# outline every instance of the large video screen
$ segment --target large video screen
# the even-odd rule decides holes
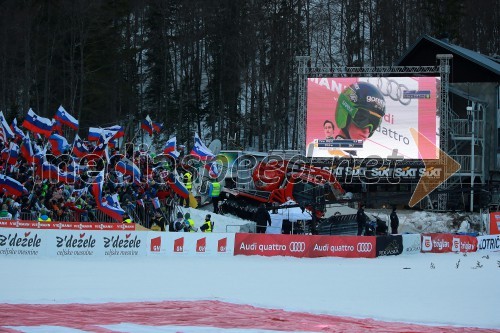
[[[439,159],[439,117],[437,113],[439,101],[438,97],[440,81],[439,77],[352,77],[350,78],[308,78],[307,91],[307,106],[306,153],[308,157],[346,157],[363,158],[377,156],[384,159],[390,156],[407,159]],[[430,141],[420,140],[412,135],[410,128],[414,129]]]

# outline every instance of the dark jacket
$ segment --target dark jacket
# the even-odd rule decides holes
[[[391,228],[398,228],[399,224],[399,219],[396,212],[394,210],[390,215],[391,224]]]
[[[356,222],[357,220],[358,225],[365,225],[366,223],[366,216],[364,212],[364,210],[362,207],[358,209],[356,217]]]

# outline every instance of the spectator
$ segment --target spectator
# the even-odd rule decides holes
[[[191,213],[186,213],[184,217],[185,217],[184,224],[184,231],[187,232],[196,232],[197,230],[197,229],[193,220],[191,219],[190,214]]]
[[[357,227],[357,234],[358,236],[362,235],[364,229],[366,224],[366,216],[364,210],[365,205],[363,204],[361,204],[359,209],[358,210],[356,215]]]
[[[200,228],[201,231],[204,232],[213,232],[214,226],[214,222],[211,221],[211,215],[209,214],[207,214],[205,218],[205,220],[203,224]]]
[[[172,224],[172,229],[169,231],[179,232],[183,232],[184,230],[184,221],[183,214],[180,212],[177,213],[177,218]]]
[[[125,223],[129,224],[132,223],[132,219],[130,218],[129,214],[125,212],[123,215],[123,219],[122,222]]]
[[[187,170],[184,174],[183,179],[184,184],[189,193],[191,193],[192,185],[192,174],[188,171]],[[189,197],[187,198],[182,198],[180,204],[186,207],[187,209],[189,206]]]
[[[44,209],[43,208],[40,212],[40,216],[38,218],[38,222],[51,222],[52,220],[50,216],[48,211]]]
[[[153,230],[153,228],[155,225],[159,227],[159,231],[165,231],[165,220],[161,212],[157,211],[156,211],[151,221],[152,223],[151,230]]]
[[[271,226],[271,217],[264,204],[262,202],[257,210],[255,214],[255,219],[257,223],[257,233],[265,233],[267,228],[267,226]]]
[[[391,214],[390,213],[391,229],[391,234],[398,234],[399,219],[397,214],[396,211],[396,207],[394,207]]]
[[[2,210],[0,212],[0,219],[12,219],[12,215],[8,210],[8,206],[5,204],[2,205]]]

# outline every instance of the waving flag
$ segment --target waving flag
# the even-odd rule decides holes
[[[10,141],[8,153],[7,164],[11,165],[15,165],[17,162],[19,155],[19,146],[15,143]]]
[[[157,132],[158,133],[160,133],[163,128],[163,123],[154,122],[153,120],[152,124],[153,130]]]
[[[123,127],[118,125],[114,125],[114,126],[103,128],[104,132],[109,132],[113,133],[113,136],[109,139],[116,139],[124,136],[125,133]],[[105,138],[108,137],[106,134]]]
[[[0,189],[5,192],[12,195],[19,197],[23,195],[28,193],[27,189],[19,182],[11,177],[0,174]]]
[[[21,155],[28,163],[32,163],[34,155],[29,135],[26,135],[22,140],[21,150],[20,151]]]
[[[49,137],[52,133],[52,122],[50,119],[38,116],[32,109],[30,109],[22,125],[25,128],[35,133],[43,134],[45,137]]]
[[[120,172],[124,175],[128,175],[133,177],[133,181],[135,182],[139,182],[141,178],[141,172],[139,168],[131,161],[125,158],[117,162],[115,169]]]
[[[5,142],[7,142],[8,139],[13,138],[14,138],[14,134],[13,132],[7,123],[2,111],[0,111],[0,139]]]
[[[178,178],[174,173],[170,173],[168,177],[168,181],[167,181],[173,191],[178,195],[183,198],[189,198],[189,192],[185,186]]]
[[[48,141],[50,142],[52,148],[52,152],[55,156],[59,156],[63,154],[69,147],[69,145],[66,139],[62,136],[58,134],[53,134],[49,137]]]
[[[205,168],[208,172],[210,177],[214,179],[218,177],[220,172],[216,161],[214,161],[204,165]]]
[[[15,136],[19,137],[20,138],[24,138],[25,136],[21,129],[17,126],[17,120],[15,117],[12,122],[10,127]]]
[[[167,141],[163,150],[163,152],[164,154],[169,155],[176,159],[179,158],[180,154],[176,149],[176,137],[174,136]]]
[[[197,133],[195,133],[194,144],[194,146],[190,153],[190,155],[197,156],[200,160],[205,161],[215,158],[215,156],[203,143],[199,137]]]
[[[56,112],[55,116],[54,117],[55,119],[60,121],[63,124],[75,130],[78,130],[79,123],[78,122],[74,117],[65,110],[63,106],[60,106]]]
[[[55,119],[52,119],[52,132],[56,132],[57,134],[62,135],[63,131],[62,130],[62,125],[60,121]]]
[[[153,198],[152,199],[151,198],[152,202],[154,209],[159,209],[160,207],[160,202],[158,197]]]
[[[72,149],[73,154],[77,157],[79,158],[83,158],[89,154],[89,149],[77,134],[75,137]]]
[[[101,138],[106,142],[124,136],[124,131],[122,127],[118,125],[116,125],[111,127],[103,128],[90,127],[89,130],[88,140],[91,141],[97,141],[101,140]]]
[[[46,147],[43,148],[43,149],[36,145],[35,146],[35,153],[33,157],[33,163],[39,165],[45,162],[46,160]]]
[[[38,175],[43,179],[58,179],[60,171],[58,167],[52,164],[45,162],[39,166],[37,170],[38,171]]]
[[[150,119],[149,115],[145,118],[147,119],[143,119],[141,123],[141,129],[142,129],[147,132],[150,136],[153,134],[153,126],[151,118]]]
[[[97,176],[92,184],[92,192],[96,202],[97,208],[105,214],[109,216],[117,221],[122,222],[123,215],[125,212],[121,208],[118,202],[117,197],[109,196],[103,201],[102,192],[102,188],[104,180],[104,171],[101,171]]]

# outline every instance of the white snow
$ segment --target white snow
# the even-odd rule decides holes
[[[282,257],[239,256],[231,257],[193,257],[99,258],[86,259],[52,258],[39,259],[4,257],[0,259],[3,283],[0,283],[0,303],[91,303],[174,300],[216,300],[262,307],[325,314],[434,325],[440,324],[473,327],[500,328],[500,252],[490,253],[404,255],[364,259],[327,258],[301,259]],[[450,231],[451,216],[419,212],[400,211],[401,231],[417,230],[421,232]],[[215,231],[225,232],[227,226],[247,223],[232,217],[211,214],[216,224]],[[199,227],[208,211],[189,209],[191,216]],[[375,215],[387,215],[387,211],[367,211]],[[469,228],[463,221],[457,226],[461,231]]]

